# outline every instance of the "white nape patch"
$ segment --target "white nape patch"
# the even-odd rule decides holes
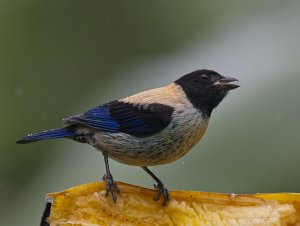
[[[124,102],[133,104],[133,106],[137,106],[142,105],[147,106],[154,103],[167,105],[172,107],[177,111],[184,110],[188,108],[192,108],[193,106],[192,105],[186,96],[186,95],[180,86],[175,84],[176,83],[172,83],[168,85],[163,87],[153,89],[141,92],[131,96],[122,99],[120,100]]]

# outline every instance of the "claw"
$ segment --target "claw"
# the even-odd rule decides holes
[[[111,193],[113,201],[116,203],[117,199],[117,197],[115,193],[115,192],[120,193],[120,189],[118,187],[111,174],[105,174],[103,177],[104,182],[105,180],[106,186],[106,191],[105,195],[106,197],[110,195],[108,194]]]
[[[157,194],[154,198],[153,197],[154,201],[158,201],[160,198],[162,194],[164,200],[163,201],[163,206],[164,206],[169,202],[170,198],[168,190],[164,185],[163,183],[156,183],[158,184],[154,184],[154,188],[157,189]]]

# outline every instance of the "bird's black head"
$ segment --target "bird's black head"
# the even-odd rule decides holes
[[[210,117],[212,111],[223,99],[227,95],[228,91],[239,87],[240,86],[231,82],[239,81],[237,79],[223,76],[214,71],[210,70],[202,69],[203,70],[198,70],[185,75],[175,81],[176,84],[181,86],[190,101],[197,109],[201,110],[206,117]]]

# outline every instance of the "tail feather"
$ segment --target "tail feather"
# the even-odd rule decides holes
[[[66,127],[64,128],[53,129],[51,130],[45,131],[33,134],[30,134],[23,138],[17,141],[18,144],[25,144],[30,143],[36,141],[47,139],[64,138],[70,137],[74,137],[76,135],[73,130],[68,127]]]

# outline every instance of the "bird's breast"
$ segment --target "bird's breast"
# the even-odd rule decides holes
[[[174,113],[174,119],[168,128],[168,129],[172,135],[171,136],[174,142],[169,149],[165,150],[166,153],[168,153],[165,162],[166,163],[174,161],[180,158],[184,155],[189,151],[190,151],[192,147],[198,143],[205,133],[208,125],[208,119],[205,119],[199,111],[194,108],[193,108],[181,113]]]

